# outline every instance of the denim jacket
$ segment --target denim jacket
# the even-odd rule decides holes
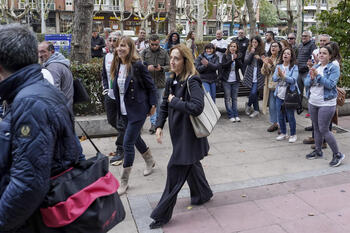
[[[313,84],[318,83],[324,86],[324,101],[328,100],[333,99],[337,97],[337,93],[336,86],[340,76],[340,68],[331,62],[327,64],[328,65],[324,68],[323,75],[322,77],[319,73],[314,80],[311,80],[310,74],[308,74],[304,81],[304,84],[306,88],[306,92],[308,99],[310,95],[310,89]],[[320,65],[321,64],[318,64],[313,67],[317,69]]]
[[[290,90],[293,91],[296,87],[298,91],[298,93],[300,93],[299,89],[297,85],[297,81],[299,73],[298,71],[298,67],[299,66],[295,65],[290,69],[289,69],[287,73],[285,75],[285,79],[286,83],[290,86]],[[283,69],[283,64],[278,64],[275,69],[272,79],[273,79],[273,81],[277,82],[281,81],[281,79],[278,75],[278,68]],[[274,95],[277,96],[279,85],[279,83],[278,83],[275,90]]]

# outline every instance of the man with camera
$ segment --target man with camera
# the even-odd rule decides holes
[[[152,35],[150,38],[150,46],[141,52],[141,56],[144,63],[147,67],[149,71],[153,78],[155,84],[157,88],[157,109],[155,114],[150,117],[151,124],[151,128],[149,130],[150,134],[154,134],[156,129],[155,130],[155,126],[159,109],[160,104],[162,100],[163,95],[165,86],[165,74],[169,69],[169,56],[166,50],[160,47],[160,41],[158,35]]]

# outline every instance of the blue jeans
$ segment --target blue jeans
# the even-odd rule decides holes
[[[257,82],[253,82],[252,85],[249,96],[248,104],[249,108],[252,104],[255,111],[259,111],[258,96]]]
[[[202,82],[204,87],[207,92],[209,92],[209,93],[215,103],[216,95],[216,86],[215,82],[212,83]]]
[[[239,82],[237,81],[233,82],[229,82],[223,81],[224,97],[225,105],[227,113],[229,118],[238,117],[237,104],[237,99],[239,86]]]
[[[270,89],[269,100],[269,108],[270,122],[273,123],[277,123],[278,121],[277,109],[276,104],[276,98],[278,98],[274,95],[274,91],[271,91]]]
[[[133,122],[128,122],[126,118],[127,122],[125,132],[123,144],[124,152],[124,159],[123,168],[132,166],[134,161],[135,155],[135,151],[134,146],[136,146],[137,150],[142,154],[146,152],[149,149],[143,140],[140,135],[140,131],[145,121],[145,119],[139,121]]]
[[[157,96],[157,102],[156,106],[157,104],[155,115],[154,113],[151,117],[150,115],[150,121],[152,125],[155,125],[156,123],[157,117],[160,107],[160,106],[162,102],[165,88],[157,88],[156,94]]]
[[[279,123],[279,124],[281,131],[282,134],[286,134],[286,122],[285,120],[287,116],[290,128],[290,135],[292,136],[296,134],[296,122],[294,114],[295,109],[286,109],[282,107],[284,100],[280,99],[281,98],[276,97],[276,107]]]

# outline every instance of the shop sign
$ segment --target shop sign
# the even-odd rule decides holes
[[[93,19],[96,20],[104,20],[104,16],[94,16]]]

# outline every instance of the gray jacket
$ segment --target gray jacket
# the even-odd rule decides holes
[[[169,65],[170,61],[169,60],[169,56],[166,50],[160,47],[157,51],[153,52],[150,48],[146,48],[146,49],[142,51],[141,56],[143,61],[146,66],[151,65],[156,65],[157,67],[158,63],[161,67],[161,71],[154,71],[150,72],[151,75],[157,88],[165,88],[165,72],[169,72]]]
[[[74,94],[73,83],[73,76],[69,68],[70,66],[70,61],[64,57],[61,53],[57,52],[56,52],[42,65],[48,70],[49,70],[52,75],[54,80],[54,84],[57,88],[63,92],[66,97],[68,102],[67,102],[72,109],[73,106],[73,98]]]

